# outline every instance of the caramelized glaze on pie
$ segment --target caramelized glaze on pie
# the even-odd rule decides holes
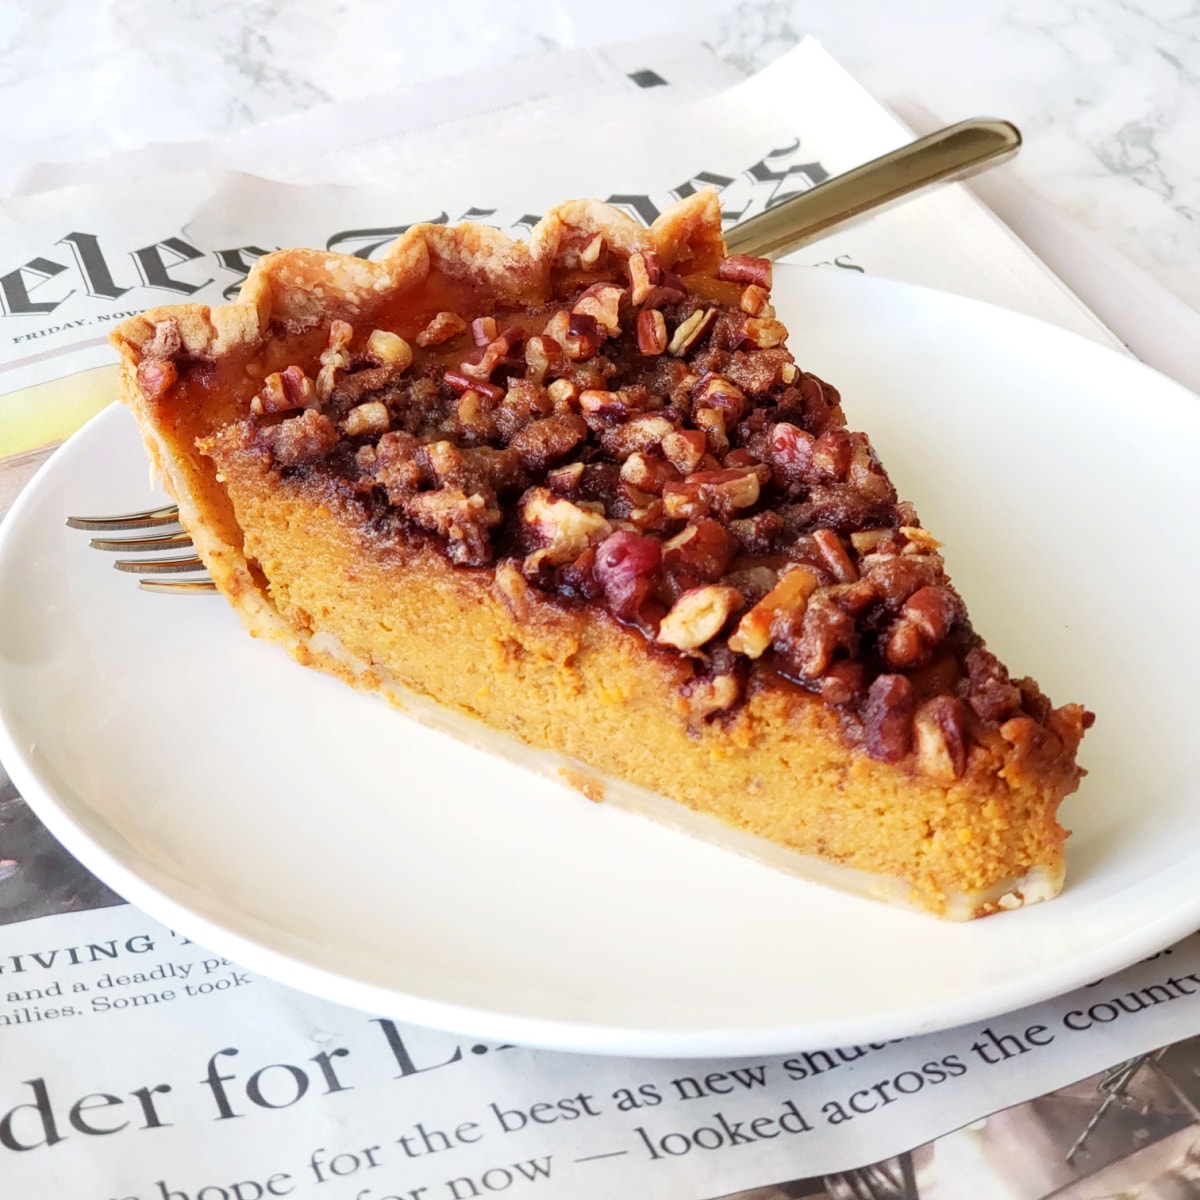
[[[912,506],[899,500],[866,435],[848,430],[837,390],[794,362],[770,302],[770,263],[724,253],[716,197],[704,193],[672,209],[648,230],[595,202],[570,202],[546,216],[525,246],[482,226],[414,226],[376,264],[312,251],[282,251],[259,262],[234,306],[156,309],[119,327],[124,396],[214,578],[252,631],[282,641],[299,660],[388,693],[403,687],[567,760],[569,777],[596,793],[598,773],[671,800],[653,807],[778,860],[849,868],[842,880],[950,917],[976,916],[1054,894],[1061,885],[1063,833],[1055,812],[1082,775],[1074,755],[1091,715],[1076,704],[1055,709],[1030,679],[1014,679],[983,644]]]

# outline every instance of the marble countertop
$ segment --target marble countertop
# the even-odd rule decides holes
[[[159,141],[210,136],[330,101],[358,99],[416,79],[485,70],[498,62],[555,49],[676,33],[704,41],[722,58],[748,72],[766,65],[806,34],[815,35],[868,89],[915,124],[947,122],[976,114],[1008,117],[1022,127],[1027,143],[1009,178],[1104,241],[1193,308],[1200,311],[1200,4],[1191,0],[922,0],[899,8],[882,0],[835,6],[806,0],[659,0],[653,5],[622,0],[587,6],[540,0],[466,0],[440,7],[376,0],[114,0],[12,0],[0,8],[0,102],[11,119],[0,134],[0,169],[90,157]]]

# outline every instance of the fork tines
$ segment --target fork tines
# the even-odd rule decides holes
[[[97,517],[71,516],[67,518],[66,523],[69,527],[87,531],[151,528],[178,523],[179,511],[177,505],[168,505],[133,513]]]
[[[71,528],[89,531],[161,529],[166,531],[145,536],[90,539],[90,547],[97,550],[135,554],[153,554],[192,547],[192,538],[183,528],[167,529],[179,525],[178,506],[170,505],[135,513],[93,517],[69,516],[66,523]],[[117,559],[113,565],[117,570],[146,577],[139,579],[139,588],[148,591],[172,594],[210,594],[216,591],[215,584],[207,578],[177,580],[156,578],[160,576],[204,571],[204,563],[196,554],[180,556],[128,559]]]

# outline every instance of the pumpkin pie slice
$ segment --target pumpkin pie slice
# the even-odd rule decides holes
[[[604,795],[795,872],[959,920],[1050,898],[1062,887],[1064,832],[1055,813],[1082,776],[1074,756],[1092,715],[1076,703],[1055,708],[1030,678],[1014,678],[985,646],[913,506],[900,499],[865,434],[848,429],[838,391],[794,360],[771,302],[771,263],[725,252],[716,195],[703,192],[670,209],[648,229],[598,202],[570,201],[547,214],[524,244],[482,225],[412,226],[375,262],[303,249],[260,259],[233,305],[155,308],[117,328],[123,397],[211,575],[251,633],[278,641],[300,662],[393,697],[419,695],[541,751],[594,799]]]

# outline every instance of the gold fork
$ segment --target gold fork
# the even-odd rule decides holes
[[[965,178],[1012,158],[1022,145],[1018,128],[1004,120],[974,119],[949,126],[811,188],[726,231],[725,238],[729,252],[776,259],[826,235],[831,230],[934,184]],[[90,546],[98,550],[146,554],[191,547],[192,539],[178,524],[178,507],[170,505],[140,512],[106,517],[68,517],[67,526],[88,531],[162,529],[170,531],[144,537],[91,539]],[[202,571],[205,566],[197,555],[168,558],[117,559],[115,568],[141,576],[138,582],[143,590],[172,594],[212,594],[217,590],[211,579],[163,580],[152,576]]]

